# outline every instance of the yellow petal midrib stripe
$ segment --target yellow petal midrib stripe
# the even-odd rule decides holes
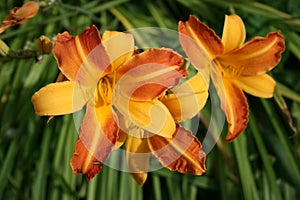
[[[87,55],[86,56],[83,50],[83,46],[82,46],[78,35],[77,37],[76,35],[75,39],[75,43],[77,51],[82,61],[82,62],[86,59]]]

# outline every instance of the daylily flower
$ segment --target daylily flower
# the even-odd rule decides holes
[[[58,64],[61,73],[56,83],[52,83],[41,89],[33,95],[32,100],[37,115],[56,116],[76,112],[86,105],[86,112],[80,128],[80,135],[76,145],[74,154],[71,160],[71,165],[74,173],[84,173],[88,179],[92,178],[100,171],[102,166],[101,162],[105,162],[112,150],[119,147],[125,137],[118,125],[120,120],[114,113],[114,109],[121,111],[130,108],[129,122],[145,130],[168,140],[174,136],[177,129],[176,122],[185,118],[178,115],[191,116],[175,107],[195,97],[197,103],[193,109],[197,112],[202,108],[207,97],[207,88],[195,89],[195,95],[186,94],[180,99],[172,94],[161,96],[167,89],[178,84],[183,75],[179,67],[183,64],[183,59],[180,55],[169,49],[151,49],[138,54],[134,50],[134,43],[132,35],[113,31],[105,31],[101,39],[97,27],[93,26],[74,38],[67,32],[58,35],[54,47],[53,52]],[[114,106],[112,99],[113,92],[120,79],[126,80],[131,71],[135,72],[133,77],[134,81],[125,81],[117,92],[116,100],[124,101],[129,96],[130,107],[126,107],[119,104]],[[191,142],[199,151],[186,154],[196,158],[195,162],[201,162],[196,167],[203,169],[204,159],[200,142],[191,135],[185,134],[187,138],[193,138]],[[131,84],[142,83],[146,85],[137,88],[132,95],[129,90],[136,86]],[[184,88],[191,92],[190,86],[195,84],[187,84]],[[141,71],[141,66],[148,66]],[[181,167],[174,165],[174,170]],[[172,105],[172,111],[167,109]],[[153,149],[163,145],[158,144]],[[166,123],[159,123],[161,119]],[[166,152],[163,156],[169,156]],[[197,77],[199,83],[201,78]],[[159,85],[156,80],[160,80]],[[137,146],[133,145],[131,149]]]
[[[186,22],[180,21],[178,28],[180,35],[180,41],[183,48],[189,58],[197,69],[202,69],[208,64],[202,60],[208,57],[218,69],[211,69],[212,80],[218,91],[222,108],[225,112],[228,124],[228,132],[226,138],[227,141],[231,141],[238,137],[246,127],[248,120],[248,114],[249,110],[246,98],[243,92],[244,91],[258,97],[265,98],[269,98],[273,96],[274,89],[276,82],[266,72],[274,68],[279,62],[281,58],[281,54],[285,48],[284,38],[277,32],[272,32],[263,37],[255,37],[247,42],[245,42],[246,32],[243,22],[238,15],[232,15],[226,16],[223,31],[222,39],[219,38],[213,30],[200,21],[195,16],[191,16]],[[218,71],[221,77],[222,81],[217,80],[214,71]],[[225,96],[222,95],[221,87],[224,87]],[[189,41],[186,37],[192,38],[193,42]]]
[[[170,78],[163,79],[159,78],[159,74],[153,75],[152,81],[147,80],[147,83],[153,82],[157,85],[151,84],[146,84],[139,82],[139,79],[152,73],[140,74],[134,71],[131,75],[124,76],[117,84],[113,103],[121,114],[119,124],[120,129],[117,144],[121,145],[125,143],[127,169],[138,184],[143,185],[146,180],[149,169],[149,160],[152,155],[158,159],[161,164],[171,170],[175,170],[182,173],[191,173],[195,175],[202,175],[205,171],[205,154],[201,148],[201,144],[195,136],[178,123],[190,119],[198,113],[204,107],[208,94],[208,85],[199,73],[179,86],[167,91],[160,92],[160,85]],[[124,67],[135,65],[139,63],[138,59],[132,59],[132,62],[127,62]],[[160,131],[151,125],[152,122],[163,125]],[[144,72],[150,72],[152,69],[147,66],[138,69]],[[142,85],[133,92],[128,92],[131,90],[130,85]],[[151,115],[146,115],[147,112]]]
[[[58,35],[53,49],[53,53],[57,61],[60,72],[56,82],[48,85],[41,89],[32,96],[32,101],[36,114],[42,116],[54,116],[72,113],[81,110],[86,104],[86,113],[80,129],[80,135],[75,147],[75,151],[71,161],[71,165],[74,173],[84,173],[89,180],[96,175],[101,169],[102,165],[93,162],[104,162],[109,155],[116,140],[118,129],[117,125],[114,120],[109,100],[111,96],[111,89],[112,81],[107,76],[114,71],[117,66],[112,65],[109,56],[115,56],[111,51],[112,45],[107,44],[103,44],[103,41],[115,35],[114,42],[119,42],[119,49],[115,49],[120,55],[125,54],[122,58],[116,60],[121,63],[125,61],[121,59],[126,59],[130,57],[133,51],[133,39],[131,35],[107,31],[103,34],[102,42],[97,27],[93,26],[79,35],[74,37],[67,32]],[[91,102],[91,98],[95,96],[98,102]],[[90,145],[100,145],[102,148],[91,147]],[[96,116],[96,112],[103,113]],[[95,154],[100,155],[96,158]]]
[[[2,33],[8,28],[17,24],[21,24],[25,22],[36,15],[39,9],[39,4],[35,2],[31,1],[30,1],[26,3],[21,7],[14,7],[14,8],[10,10],[9,14],[5,17],[0,26],[0,34]]]

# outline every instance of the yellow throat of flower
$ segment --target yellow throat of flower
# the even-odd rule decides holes
[[[216,59],[214,59],[215,64],[218,66],[218,69],[220,73],[223,78],[232,78],[240,76],[240,75],[242,71],[243,67],[236,68],[236,67],[226,64],[220,62]]]
[[[111,102],[113,90],[114,81],[111,81],[106,75],[99,80],[97,87],[95,99],[95,105],[98,106],[108,105],[112,103]]]

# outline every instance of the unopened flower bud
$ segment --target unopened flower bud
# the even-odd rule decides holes
[[[43,54],[47,54],[51,53],[53,45],[51,40],[47,37],[43,35],[41,36],[35,41],[37,49],[39,52],[39,53]]]

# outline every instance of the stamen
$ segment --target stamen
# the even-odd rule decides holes
[[[96,95],[95,100],[96,105],[98,103],[100,103],[100,99],[103,99],[103,95],[102,92],[103,94],[102,89],[102,79],[100,79],[98,84],[97,87],[97,91],[95,97]]]
[[[215,64],[217,65],[219,70],[220,70],[222,76],[225,77],[235,77],[240,76],[240,75],[242,72],[244,68],[243,66],[239,66],[238,68],[230,65],[225,65],[215,60]]]
[[[117,76],[116,71],[115,69],[113,72],[113,83],[112,88],[116,87],[115,86],[116,80],[116,74]]]
[[[106,96],[109,103],[111,102],[113,89],[112,88],[108,78],[105,78],[107,88],[106,93],[107,91]]]
[[[106,77],[104,77],[100,79],[98,85],[97,89],[98,89],[99,98],[96,97],[96,101],[99,102],[100,98],[103,100],[105,105],[107,105],[111,103],[112,93],[112,88],[108,78]]]
[[[134,137],[139,138],[145,138],[147,137],[146,133],[143,129],[136,125],[132,122],[130,120],[124,119],[126,131],[127,133],[128,134]]]
[[[241,72],[242,72],[243,68],[242,66],[238,68],[235,68],[229,65],[225,66],[223,68],[226,73],[232,76],[240,76]]]

